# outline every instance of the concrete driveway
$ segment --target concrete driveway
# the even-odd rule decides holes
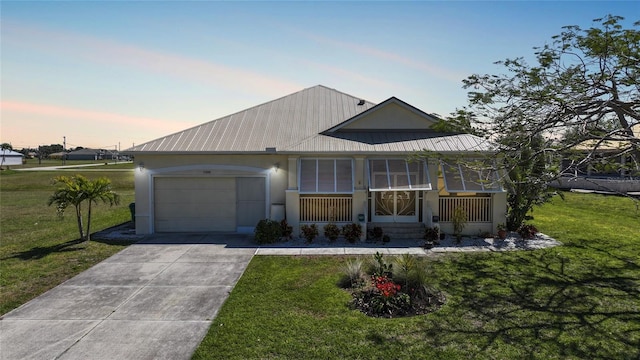
[[[0,321],[0,359],[189,359],[203,338],[221,306],[249,263],[256,250],[244,235],[171,234],[163,236],[157,235],[130,246],[122,251],[5,315]]]

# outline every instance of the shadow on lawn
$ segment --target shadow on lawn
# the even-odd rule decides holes
[[[451,298],[461,305],[452,306],[436,320],[425,324],[425,341],[436,347],[450,346],[454,342],[462,347],[471,346],[488,357],[499,356],[505,350],[516,352],[516,356],[533,358],[550,356],[565,357],[615,359],[640,357],[640,263],[633,259],[613,254],[608,250],[587,246],[569,246],[559,251],[555,249],[530,252],[513,252],[496,261],[495,257],[463,257],[453,261],[459,275],[447,290]],[[460,338],[469,339],[468,343],[460,344]]]
[[[85,247],[78,247],[75,245],[86,244],[86,242],[80,239],[76,239],[63,243],[55,245],[43,247],[35,247],[31,249],[25,251],[14,253],[13,255],[3,258],[2,260],[12,259],[29,260],[41,259],[53,253],[67,252],[71,252],[81,250]]]

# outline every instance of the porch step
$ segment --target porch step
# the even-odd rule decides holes
[[[375,227],[379,227],[383,229],[383,233],[388,236],[392,239],[423,239],[424,235],[425,228],[424,224],[420,223],[372,223],[367,223],[367,229],[371,230]]]

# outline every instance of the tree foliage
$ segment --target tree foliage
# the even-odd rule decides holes
[[[553,37],[551,43],[535,48],[535,64],[531,65],[523,58],[508,59],[496,62],[506,71],[502,74],[473,75],[464,80],[464,87],[469,89],[469,105],[449,119],[458,128],[473,127],[476,134],[486,136],[496,144],[509,176],[505,184],[509,192],[509,207],[508,220],[511,230],[520,225],[533,205],[546,201],[549,197],[548,183],[562,175],[575,174],[578,170],[604,160],[618,171],[626,173],[639,171],[640,139],[634,136],[632,127],[640,122],[640,39],[639,22],[634,23],[632,29],[622,29],[622,17],[609,15],[603,18],[594,20],[595,27],[584,29],[574,25],[563,27],[561,34]],[[562,158],[571,159],[560,166]],[[581,149],[570,156],[571,149]],[[621,164],[620,157],[625,157],[625,164]]]
[[[81,240],[86,241],[90,240],[90,233],[92,209],[92,204],[96,204],[100,201],[107,203],[111,206],[119,204],[120,196],[111,189],[111,182],[109,179],[102,177],[92,181],[79,174],[71,177],[61,176],[54,178],[54,184],[60,185],[55,191],[48,201],[49,206],[55,204],[60,215],[69,205],[73,205],[75,209],[78,228]],[[86,232],[83,225],[82,203],[87,203]]]

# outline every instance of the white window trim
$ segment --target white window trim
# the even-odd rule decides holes
[[[299,158],[298,163],[298,184],[299,194],[354,194],[354,186],[355,172],[354,163],[352,158]],[[323,160],[333,161],[333,175],[334,177],[333,181],[334,191],[318,191],[319,183],[319,170],[318,161]],[[315,160],[315,187],[316,191],[303,191],[301,185],[302,163],[303,159],[304,161],[311,160]],[[338,191],[337,187],[338,183],[337,178],[338,177],[336,161],[340,160],[346,160],[350,162],[351,172],[351,185],[349,191]]]
[[[426,183],[429,186],[423,187],[419,186],[415,187],[411,184],[411,177],[409,169],[409,164],[405,158],[372,158],[367,160],[367,168],[366,170],[369,182],[369,192],[390,191],[428,191],[433,190],[428,167],[427,162],[423,160],[419,160],[421,161]],[[391,181],[389,167],[389,160],[397,160],[404,161],[405,165],[405,173],[409,187],[408,189],[404,188],[396,188],[391,185]],[[371,170],[370,161],[385,161],[385,169],[387,177],[388,188],[371,188],[372,181],[371,176],[372,175]]]

